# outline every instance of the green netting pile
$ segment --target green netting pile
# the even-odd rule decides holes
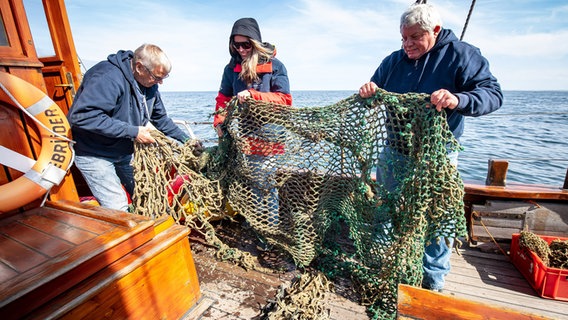
[[[530,231],[524,230],[520,232],[519,239],[519,247],[525,250],[532,251],[541,259],[543,264],[548,267],[562,269],[568,269],[568,240],[554,239],[549,243],[538,235]]]
[[[422,260],[425,244],[443,237],[452,238],[466,236],[463,202],[463,184],[456,168],[449,164],[448,151],[460,148],[447,126],[444,113],[429,107],[429,96],[420,94],[395,94],[380,90],[368,100],[354,95],[331,105],[299,108],[251,100],[241,104],[234,100],[230,102],[225,123],[226,134],[217,146],[198,153],[194,141],[178,146],[164,138],[157,145],[136,145],[136,190],[134,198],[135,212],[151,216],[156,213],[169,213],[177,220],[201,231],[219,250],[219,257],[237,262],[248,268],[254,267],[249,254],[224,246],[215,235],[210,223],[212,219],[230,216],[233,210],[243,216],[264,242],[289,252],[297,266],[316,268],[329,278],[346,277],[354,283],[373,318],[395,318],[397,286],[402,283],[420,286],[422,279]],[[392,171],[393,183],[377,183],[374,178],[377,167]],[[181,187],[167,190],[181,178]]]

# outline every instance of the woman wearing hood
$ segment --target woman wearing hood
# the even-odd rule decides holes
[[[252,18],[241,18],[234,23],[229,40],[229,51],[232,58],[224,70],[220,88],[216,100],[216,114],[214,120],[214,126],[221,137],[223,133],[220,126],[226,117],[218,112],[225,108],[228,101],[236,95],[241,103],[247,98],[252,98],[256,100],[268,101],[285,105],[292,105],[292,98],[286,68],[282,62],[275,58],[276,52],[275,46],[262,41],[260,30],[257,21]]]
[[[283,63],[276,58],[276,50],[274,46],[266,42],[262,42],[261,34],[257,21],[252,18],[241,18],[234,23],[229,39],[229,50],[231,57],[230,61],[224,69],[221,84],[216,100],[216,110],[214,120],[214,126],[220,138],[225,134],[225,111],[226,105],[235,95],[241,105],[248,99],[260,100],[289,106],[293,103],[286,69]],[[285,132],[282,126],[268,121],[261,124],[247,117],[240,122],[240,131],[244,137],[242,151],[244,155],[242,166],[249,168],[252,174],[244,179],[250,187],[254,197],[252,205],[258,208],[259,215],[255,221],[249,221],[253,226],[275,226],[279,225],[279,205],[276,177],[278,157],[284,153],[283,139],[279,138]]]

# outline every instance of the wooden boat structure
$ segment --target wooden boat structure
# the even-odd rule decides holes
[[[75,169],[71,168],[49,192],[26,203],[19,203],[26,190],[18,190],[23,180],[23,173],[3,163],[0,175],[0,220],[0,319],[261,319],[261,307],[273,300],[280,286],[289,284],[299,271],[279,272],[246,271],[237,266],[217,260],[212,249],[186,227],[176,224],[169,216],[153,219],[81,203],[79,197],[89,193]],[[470,240],[452,258],[453,266],[443,294],[403,285],[399,289],[398,316],[402,319],[568,319],[568,302],[539,297],[506,256],[511,235],[525,228],[540,234],[562,236],[568,235],[568,176],[562,187],[506,184],[506,161],[491,161],[487,182],[466,182],[465,204],[469,223]],[[38,57],[22,0],[0,1],[0,78],[4,83],[16,78],[26,82],[22,99],[28,96],[25,92],[38,90],[51,99],[64,114],[68,111],[81,79],[81,72],[63,0],[42,0],[55,54],[48,57]],[[47,147],[52,152],[65,150],[63,157],[72,157],[66,143],[49,136],[4,92],[0,92],[0,143],[2,148],[11,150],[33,160],[25,169],[36,172]],[[361,319],[367,317],[364,307],[358,304],[356,296],[346,284],[335,284],[335,292],[327,298],[330,319]],[[255,244],[245,241],[233,232],[223,232],[224,221],[215,225],[224,241],[252,248]],[[37,101],[31,101],[22,107],[28,108]]]

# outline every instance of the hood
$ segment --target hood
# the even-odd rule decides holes
[[[459,40],[453,32],[449,29],[443,29],[442,27],[442,29],[438,35],[435,45],[433,47],[430,51],[433,51],[445,46],[446,45],[451,42],[457,41]]]
[[[229,39],[229,48],[230,54],[232,58],[230,63],[233,65],[243,62],[240,56],[237,51],[232,49],[233,37],[236,35],[240,35],[248,37],[262,43],[262,46],[268,48],[275,51],[275,46],[267,42],[262,42],[261,32],[259,26],[257,22],[254,18],[242,18],[235,21]],[[259,61],[259,64],[265,63],[268,61]]]
[[[241,35],[246,36],[255,40],[262,42],[261,32],[259,26],[257,22],[254,18],[241,18],[234,23],[231,33],[230,38],[231,43],[234,35]]]
[[[120,69],[125,78],[128,82],[130,86],[132,92],[135,92],[141,88],[142,86],[138,84],[134,77],[133,71],[131,66],[131,62],[133,58],[134,54],[131,50],[121,50],[114,54],[110,54],[107,58],[108,62]],[[156,84],[150,88],[146,88],[146,96],[153,96],[154,92],[158,91],[158,85]],[[135,93],[135,99],[139,105],[143,105],[144,101],[143,103],[141,96]],[[145,123],[148,120],[144,120]]]
[[[120,69],[123,74],[128,81],[133,84],[135,80],[131,66],[131,61],[134,55],[132,51],[120,50],[115,54],[111,54],[106,58],[110,63]]]

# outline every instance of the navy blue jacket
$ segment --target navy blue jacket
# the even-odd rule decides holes
[[[71,126],[73,138],[77,143],[74,148],[78,156],[89,156],[114,157],[132,154],[134,149],[133,141],[138,133],[138,127],[146,125],[150,121],[158,131],[183,143],[188,137],[168,116],[160,95],[157,84],[150,88],[138,87],[131,68],[132,51],[122,51],[109,55],[106,61],[99,62],[85,73],[83,80],[68,114],[68,118]],[[147,108],[143,103],[145,97]]]
[[[241,61],[240,57],[233,56],[224,69],[220,87],[216,100],[216,111],[225,108],[227,102],[241,91],[249,89],[252,99],[266,101],[284,105],[292,105],[292,96],[290,92],[289,80],[285,66],[281,61],[274,57],[267,62],[257,65],[257,72],[259,79],[249,87],[239,76],[242,67],[240,63]],[[220,125],[221,121],[217,113],[214,118],[214,126]]]
[[[503,99],[501,88],[495,77],[491,74],[488,61],[481,54],[479,49],[465,42],[459,40],[450,29],[442,29],[433,48],[417,60],[410,60],[403,49],[394,52],[385,58],[375,72],[371,79],[379,87],[391,92],[400,93],[407,93],[412,92],[429,94],[440,89],[446,89],[458,97],[459,101],[458,105],[454,110],[446,109],[448,125],[455,137],[459,139],[463,133],[464,127],[464,116],[480,116],[495,111],[501,107]]]

